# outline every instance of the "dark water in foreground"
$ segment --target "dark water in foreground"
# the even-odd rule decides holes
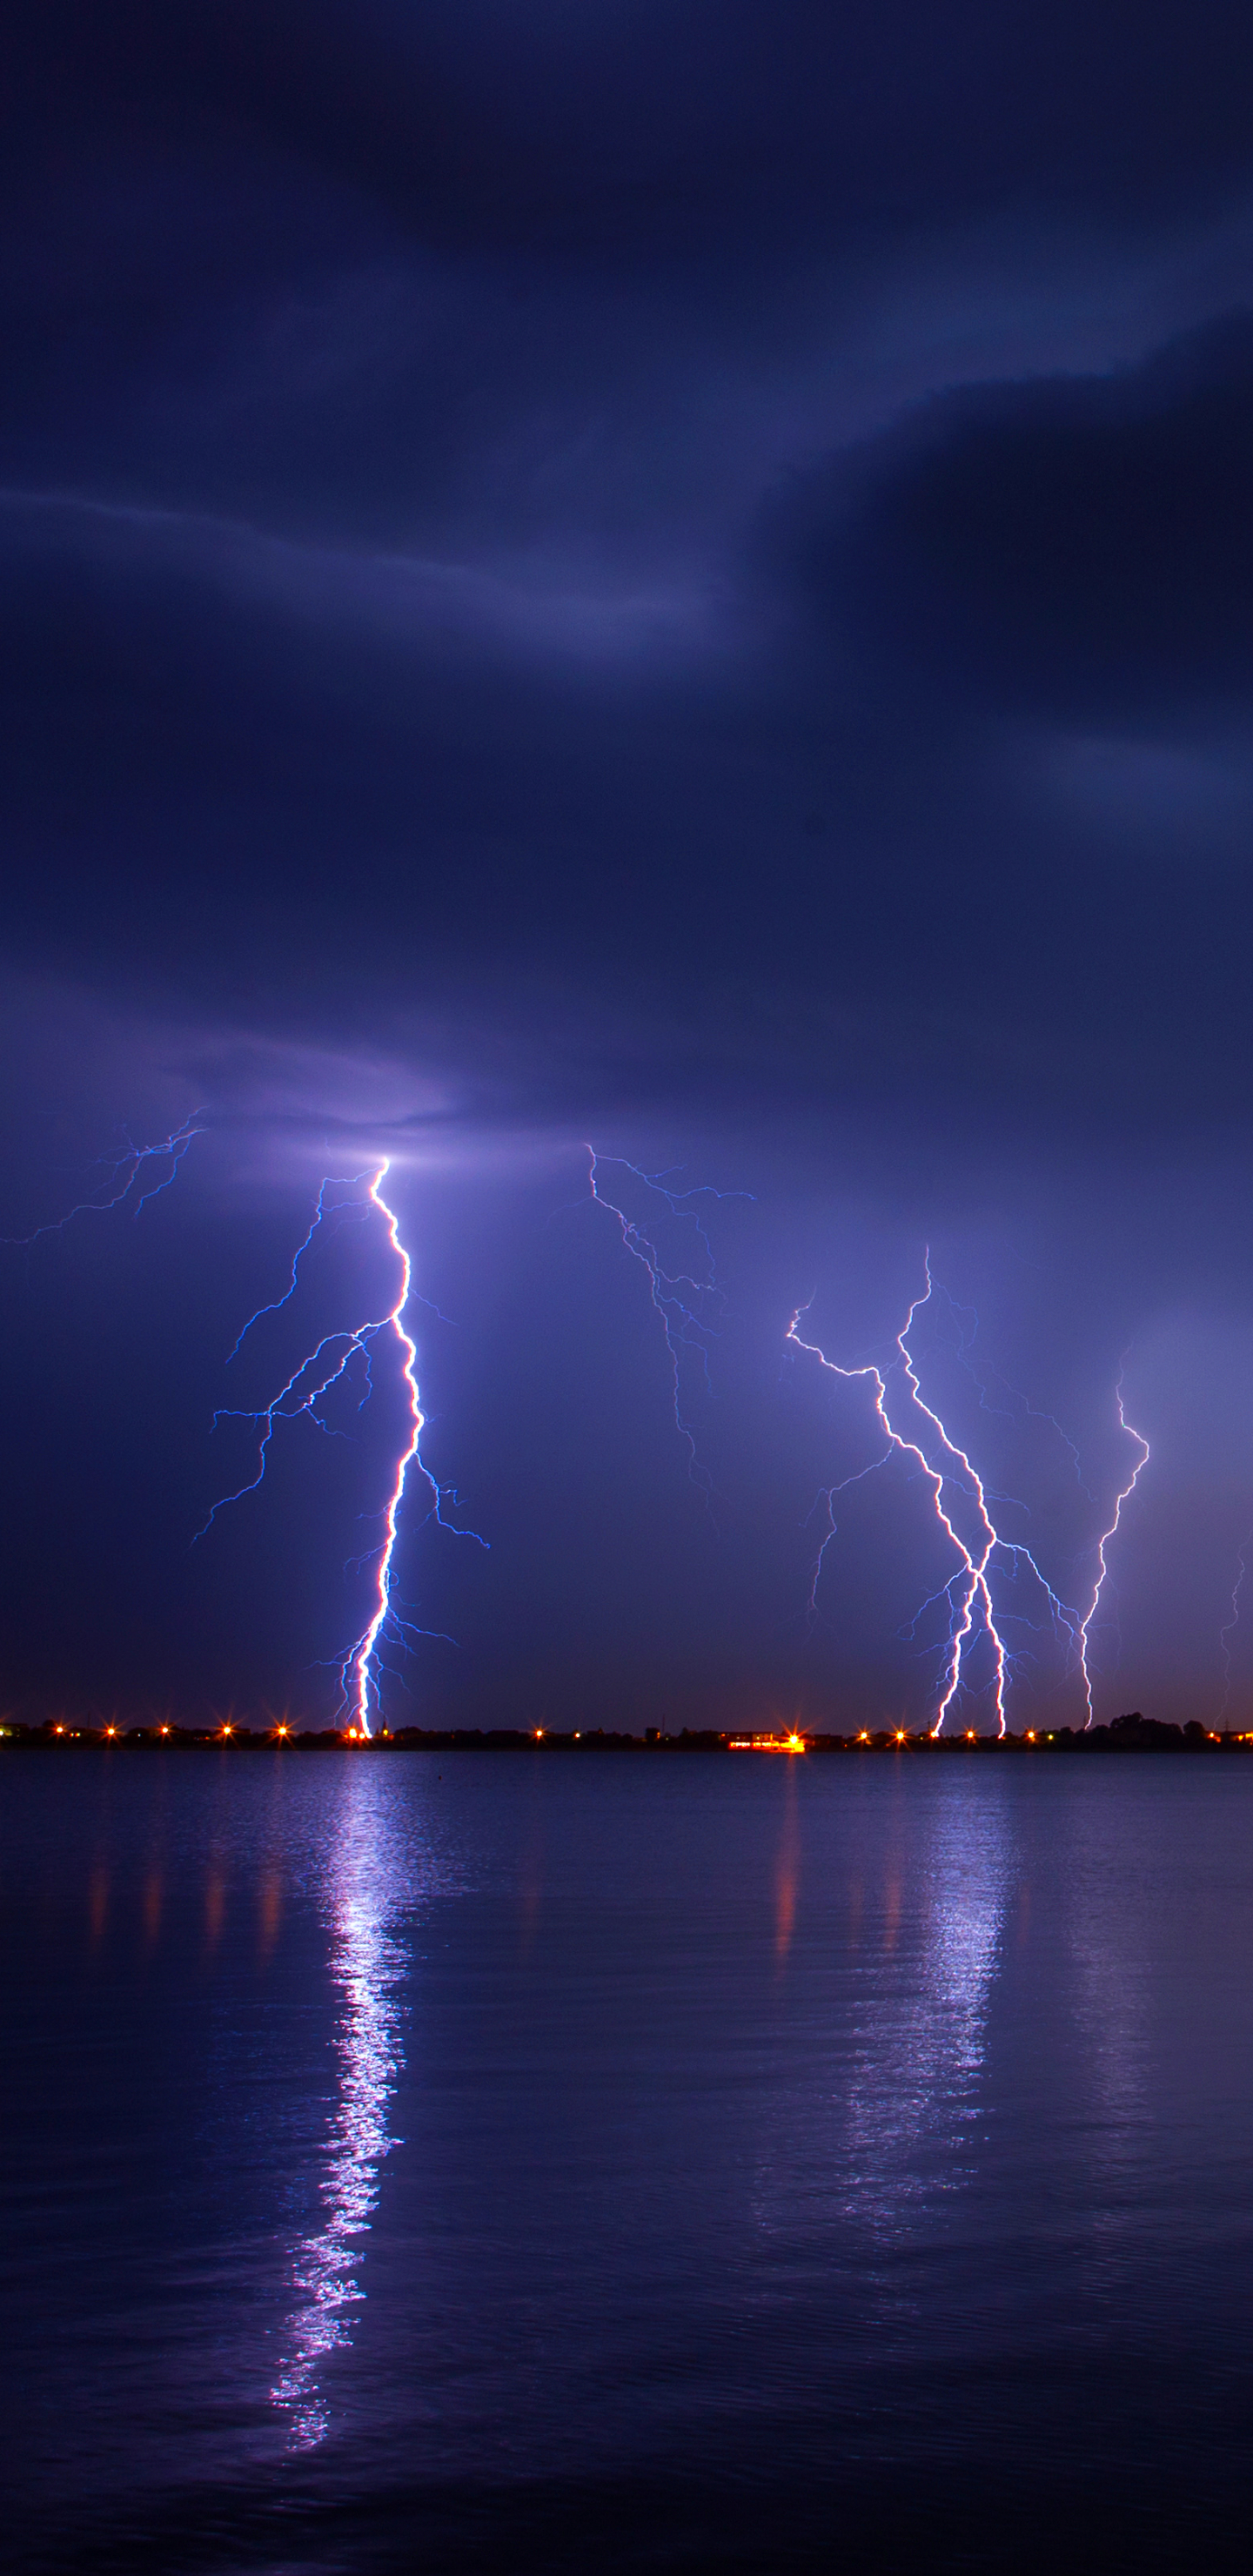
[[[1253,2445],[1253,1769],[1148,1756],[1101,1763],[963,1761],[150,1755],[6,1757],[0,1777],[0,1907],[4,1919],[3,2416],[11,2564],[34,2571],[600,2571],[1245,2567]]]

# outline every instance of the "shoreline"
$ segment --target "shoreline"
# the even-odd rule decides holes
[[[652,1727],[637,1733],[599,1728],[566,1731],[514,1728],[429,1730],[413,1727],[367,1735],[355,1729],[301,1729],[285,1722],[258,1729],[236,1722],[205,1728],[159,1725],[76,1725],[68,1720],[0,1725],[0,1753],[92,1751],[117,1752],[349,1752],[354,1754],[447,1753],[527,1753],[533,1756],[596,1754],[804,1756],[886,1752],[904,1758],[940,1758],[963,1754],[1004,1757],[1057,1754],[1112,1755],[1149,1752],[1209,1756],[1253,1748],[1253,1733],[1205,1729],[1196,1720],[1183,1727],[1130,1714],[1102,1726],[991,1734],[968,1731],[938,1734],[894,1728],[848,1733],[801,1729],[788,1734],[685,1729],[673,1734]]]

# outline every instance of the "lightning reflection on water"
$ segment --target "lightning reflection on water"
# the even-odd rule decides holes
[[[286,2328],[286,2348],[271,2399],[287,2417],[291,2449],[315,2449],[330,2431],[331,2413],[322,2378],[329,2356],[354,2342],[354,2312],[366,2295],[358,2278],[380,2190],[380,2165],[399,2141],[390,2129],[390,2107],[403,2066],[404,1985],[409,1969],[409,1950],[398,1926],[409,1895],[403,1856],[393,1848],[385,1784],[363,1769],[350,1781],[344,1816],[327,1867],[326,1904],[331,1936],[330,1971],[338,2002],[334,2034],[336,2081],[320,2186],[321,2222],[294,2247],[292,2281],[297,2301]]]

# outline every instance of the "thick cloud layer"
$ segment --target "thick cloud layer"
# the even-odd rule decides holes
[[[1127,1687],[1155,1705],[1215,1688],[1215,1636],[1249,1494],[1244,1429],[1220,1431],[1197,1391],[1217,1367],[1247,1423],[1250,731],[1251,31],[1232,9],[779,9],[45,8],[23,29],[7,140],[0,544],[14,1054],[6,1164],[15,1235],[78,1194],[73,1174],[126,1118],[161,1127],[203,1102],[216,1140],[144,1227],[171,1227],[167,1292],[190,1260],[208,1305],[161,1380],[170,1530],[194,1527],[217,1345],[296,1227],[321,1155],[399,1150],[464,1345],[438,1435],[501,1483],[490,1567],[430,1569],[434,1625],[458,1628],[467,1706],[526,1683],[560,1710],[594,1686],[702,1695],[922,1692],[897,1635],[924,1563],[905,1522],[840,1540],[887,1591],[862,1633],[850,1598],[805,1640],[812,1496],[832,1481],[821,1385],[780,1348],[789,1312],[817,1287],[842,1351],[890,1344],[930,1235],[1013,1384],[1101,1449],[1123,1348],[1157,1353],[1143,1401],[1196,1435],[1168,1452],[1124,1577],[1158,1599],[1187,1527],[1209,1532],[1172,1636],[1128,1649]],[[136,1398],[102,1415],[71,1513],[40,1428],[58,1334],[114,1331],[140,1274],[61,1249],[84,1306],[56,1322],[47,1244],[12,1269],[10,1323],[31,1370],[21,1688],[175,1688],[296,1689],[311,1611],[273,1622],[277,1569],[323,1546],[276,1503],[248,1617],[242,1570],[166,1596],[150,1655],[121,1613],[152,1516],[141,1469],[104,1582],[83,1541],[116,1458],[142,1453]],[[657,1319],[611,1225],[576,1377],[544,1320],[565,1307],[560,1210],[587,1198],[582,1140],[754,1192],[710,1377],[744,1444],[707,1421],[722,1505],[712,1529],[676,1438]],[[54,1531],[83,1639],[45,1671]],[[613,1450],[623,1410],[650,1424],[643,1457]],[[1055,1544],[1082,1569],[1091,1534],[1081,1511]],[[613,1489],[621,1522],[593,1548],[594,1498]],[[237,1198],[230,1252],[194,1249]],[[496,1357],[475,1282],[496,1279]]]

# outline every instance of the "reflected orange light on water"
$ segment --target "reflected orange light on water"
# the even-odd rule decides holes
[[[789,1871],[782,1871],[778,1881],[776,1915],[776,1957],[781,1961],[785,1959],[790,1948],[795,1926],[797,1891],[795,1868]]]
[[[777,1860],[775,1932],[776,1961],[781,1969],[789,1953],[795,1929],[797,1908],[800,1859],[797,1774],[790,1768],[784,1775],[783,1798],[783,1818]]]
[[[259,1955],[262,1962],[268,1959],[274,1947],[281,1919],[282,1903],[282,1888],[280,1876],[276,1870],[270,1870],[262,1881],[259,1893]]]

